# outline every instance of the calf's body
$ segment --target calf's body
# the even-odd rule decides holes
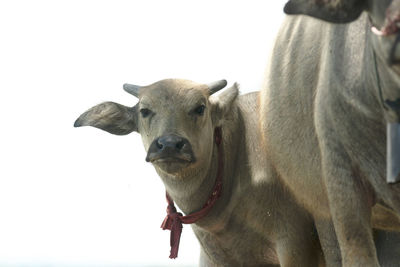
[[[196,224],[192,227],[201,245],[203,261],[206,266],[222,265],[227,266],[268,266],[269,264],[285,266],[317,266],[322,257],[319,246],[317,236],[311,218],[305,210],[297,205],[290,193],[279,181],[263,150],[262,143],[257,127],[257,92],[238,97],[236,111],[232,113],[232,120],[222,128],[226,135],[224,135],[224,149],[226,157],[226,164],[224,182],[224,190],[222,198],[208,218]]]
[[[126,134],[132,131],[140,132],[147,154],[147,160],[153,164],[171,198],[185,214],[190,214],[201,209],[212,192],[216,177],[219,163],[217,147],[213,140],[214,129],[218,127],[222,129],[223,172],[221,196],[207,215],[191,226],[201,245],[200,266],[322,266],[324,262],[312,218],[306,210],[297,204],[291,193],[281,182],[265,151],[264,145],[269,140],[263,140],[258,129],[258,92],[239,96],[236,84],[218,95],[212,95],[224,82],[208,86],[184,80],[169,80],[161,81],[146,87],[126,85],[125,89],[139,98],[139,103],[132,108],[109,102],[95,106],[80,116],[74,126],[90,125],[117,134]]]

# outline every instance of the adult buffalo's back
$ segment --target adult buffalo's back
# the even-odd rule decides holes
[[[278,36],[262,93],[261,108],[261,124],[267,149],[281,177],[304,206],[312,213],[317,224],[322,221],[328,221],[332,218],[341,250],[344,266],[378,266],[371,230],[371,210],[375,203],[383,203],[400,213],[400,191],[385,182],[385,167],[386,123],[384,109],[377,86],[379,77],[388,85],[386,95],[393,95],[391,88],[399,87],[397,76],[386,64],[385,55],[373,46],[377,43],[371,36],[368,16],[365,12],[355,21],[349,24],[331,24],[303,16],[287,17]],[[329,10],[336,8],[350,9],[346,18],[354,18],[353,7],[359,14],[367,3],[360,5],[351,1],[326,1],[321,5],[338,4]],[[375,52],[377,63],[383,67],[378,77],[374,63]],[[298,1],[302,5],[312,1]],[[316,4],[311,2],[305,9]],[[324,232],[319,232],[323,239]],[[347,12],[338,12],[343,15]]]

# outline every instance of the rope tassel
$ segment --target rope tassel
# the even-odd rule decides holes
[[[185,216],[184,217],[182,213],[178,212],[171,197],[166,192],[166,199],[168,204],[167,209],[167,215],[164,220],[161,226],[162,230],[171,230],[170,239],[170,243],[171,249],[169,258],[173,259],[177,258],[178,254],[179,247],[183,224],[190,224],[196,222],[207,215],[214,205],[217,200],[221,195],[222,189],[223,163],[223,156],[222,147],[220,147],[222,140],[221,128],[215,128],[215,142],[218,148],[218,166],[217,175],[215,183],[214,188],[209,198],[205,204],[202,209],[194,213]]]
[[[170,239],[170,243],[171,249],[169,258],[173,259],[177,258],[178,254],[180,239],[183,227],[181,219],[183,217],[182,213],[177,212],[175,207],[174,206],[168,205],[167,210],[167,215],[162,224],[161,227],[164,230],[170,230],[171,232]],[[167,201],[171,200],[168,194],[167,195]]]

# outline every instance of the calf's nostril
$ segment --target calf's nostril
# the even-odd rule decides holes
[[[157,140],[156,143],[156,145],[158,149],[162,149],[163,148],[163,144],[159,142],[161,141]]]
[[[176,146],[177,149],[180,150],[184,147],[184,143],[185,142],[181,141],[177,143]]]

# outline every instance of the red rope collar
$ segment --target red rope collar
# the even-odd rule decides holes
[[[182,213],[178,212],[171,197],[166,192],[166,197],[168,204],[167,211],[167,215],[162,224],[161,227],[164,231],[165,229],[171,230],[170,241],[171,250],[169,258],[173,259],[178,256],[179,245],[181,233],[183,228],[182,224],[189,224],[194,223],[206,216],[212,208],[217,200],[221,196],[222,188],[223,164],[223,151],[221,146],[222,140],[222,135],[221,128],[217,127],[214,133],[215,142],[217,146],[218,150],[218,166],[217,175],[214,187],[212,193],[205,204],[202,209],[184,217]]]

